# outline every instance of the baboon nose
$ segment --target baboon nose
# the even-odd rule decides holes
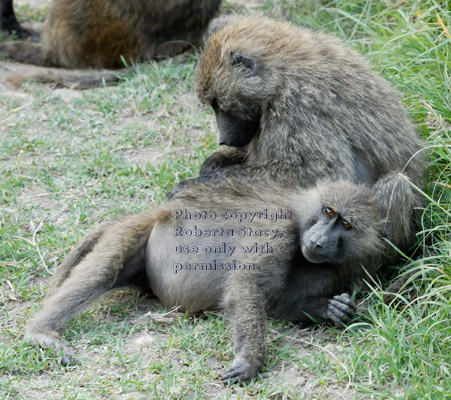
[[[320,236],[322,237],[312,239],[311,241],[314,248],[318,247],[321,248],[325,247],[327,243],[327,237],[325,236]]]

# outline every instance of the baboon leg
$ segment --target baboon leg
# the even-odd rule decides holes
[[[265,330],[266,316],[264,308],[264,299],[259,288],[255,277],[250,272],[248,276],[239,276],[241,273],[235,273],[228,284],[229,288],[225,290],[224,307],[229,321],[231,321],[235,346],[235,358],[227,370],[222,377],[222,381],[232,383],[240,381],[245,382],[251,380],[263,366],[265,358]]]
[[[17,33],[15,34],[21,39],[25,39],[31,36],[34,36],[34,33],[30,30],[23,28],[19,23],[16,18],[13,7],[13,0],[0,0],[0,26],[1,30],[6,32],[9,34]]]
[[[106,229],[107,225],[104,226],[86,236],[69,254],[61,265],[57,268],[46,294],[48,297],[55,292],[69,276],[75,266],[77,266],[93,248],[97,243],[99,239]]]
[[[44,300],[42,308],[27,325],[24,340],[30,342],[38,342],[42,348],[53,348],[56,353],[62,355],[61,363],[66,365],[73,361],[73,352],[60,336],[63,326],[71,319],[101,295],[112,288],[119,268],[118,263],[111,264],[111,259],[100,260],[94,251],[74,268],[70,277],[49,297]]]
[[[52,347],[58,353],[63,353],[61,363],[68,364],[73,358],[73,353],[64,341],[59,335],[65,324],[97,298],[111,289],[132,284],[134,280],[140,280],[145,272],[144,251],[150,232],[154,224],[153,216],[142,213],[111,224],[106,232],[99,231],[89,236],[70,256],[63,273],[57,276],[58,285],[53,285],[57,289],[44,300],[42,310],[28,323],[25,334],[25,340],[32,342],[37,342],[43,347]]]

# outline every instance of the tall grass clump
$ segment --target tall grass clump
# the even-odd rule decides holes
[[[299,7],[296,2],[283,2],[287,12],[296,23],[322,29],[339,36],[365,55],[377,69],[401,92],[409,113],[424,141],[429,162],[425,179],[424,206],[415,256],[400,265],[401,269],[413,272],[403,292],[390,304],[384,305],[380,291],[375,290],[369,299],[371,305],[365,321],[351,325],[343,336],[353,342],[351,353],[351,366],[354,384],[363,398],[432,399],[451,398],[451,99],[451,38],[450,31],[451,15],[449,2],[423,1],[337,1],[303,3],[304,7]]]

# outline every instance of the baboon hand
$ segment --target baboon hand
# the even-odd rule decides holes
[[[251,380],[257,373],[262,367],[262,363],[256,360],[250,361],[247,360],[242,357],[236,357],[229,368],[226,371],[221,378],[222,382],[230,384],[242,382],[247,382]]]
[[[65,366],[72,364],[76,362],[73,351],[56,332],[40,330],[41,329],[27,329],[24,338],[25,341],[31,343],[37,343],[43,348],[51,348],[56,354],[61,356],[61,364]]]
[[[206,159],[205,160],[201,166],[199,174],[201,176],[218,169],[224,167],[224,162],[223,164],[224,157],[223,157],[221,152],[216,152],[211,155]]]
[[[349,322],[355,314],[356,310],[356,305],[347,292],[342,294],[334,296],[329,302],[327,312],[327,318],[337,327],[342,326],[342,324]]]
[[[188,179],[180,182],[172,189],[168,192],[167,191],[166,197],[168,200],[172,200],[177,198],[181,195],[191,186],[192,186],[197,183],[198,179],[196,178],[191,178],[193,179]]]

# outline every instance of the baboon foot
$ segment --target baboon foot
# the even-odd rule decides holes
[[[51,331],[46,331],[38,329],[27,329],[26,334],[25,332],[24,340],[29,343],[37,343],[43,348],[51,348],[57,355],[61,356],[61,364],[65,366],[76,363],[76,359],[74,356],[73,350],[69,347],[59,335],[58,333]]]
[[[16,22],[6,24],[2,30],[2,34],[7,37],[14,35],[19,39],[24,40],[37,41],[39,38],[39,33],[32,29],[26,28]]]
[[[251,380],[255,376],[262,366],[262,362],[252,361],[250,362],[241,357],[236,357],[231,365],[226,371],[221,378],[222,382],[230,384],[242,382],[247,382]]]
[[[333,298],[329,300],[329,303],[327,311],[327,318],[337,327],[341,326],[345,323],[349,322],[355,314],[356,310],[356,305],[347,292],[342,294],[334,296]]]

